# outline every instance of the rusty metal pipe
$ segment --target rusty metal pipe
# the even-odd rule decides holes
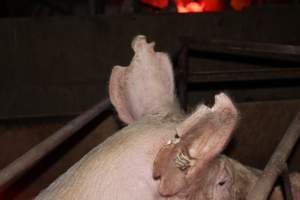
[[[282,173],[286,166],[286,162],[300,135],[300,112],[298,112],[292,123],[291,123],[282,139],[276,149],[266,166],[263,173],[254,186],[249,192],[247,196],[246,200],[266,200],[268,197],[278,176]]]
[[[24,154],[18,158],[6,167],[0,171],[0,191],[3,190],[12,183],[19,177],[32,167],[32,166],[62,143],[100,114],[105,111],[111,108],[111,104],[109,99],[105,99],[94,106],[68,123],[43,141],[32,148]]]

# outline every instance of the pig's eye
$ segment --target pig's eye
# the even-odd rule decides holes
[[[222,186],[227,182],[225,180],[220,182],[219,181],[218,185]]]

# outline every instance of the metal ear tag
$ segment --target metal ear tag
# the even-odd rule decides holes
[[[193,165],[192,161],[187,157],[189,156],[184,155],[183,152],[179,152],[176,156],[175,161],[175,166],[181,170],[183,171],[192,166]]]

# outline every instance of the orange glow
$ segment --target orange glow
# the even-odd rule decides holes
[[[192,1],[186,4],[184,4],[184,2],[180,0],[178,0],[176,3],[178,13],[188,13],[203,12],[205,6],[203,2],[198,2]]]
[[[221,11],[225,9],[225,5],[224,0],[202,0],[202,2],[205,6],[205,11],[213,12],[217,11]]]
[[[175,3],[177,8],[177,12],[180,13],[193,13],[209,11],[219,11],[224,10],[225,6],[224,5],[224,0],[139,0],[144,3],[161,9],[169,7],[169,3]],[[242,1],[242,0],[231,0],[231,2],[235,2],[234,3]],[[243,0],[245,1],[252,1],[250,0]]]
[[[245,8],[250,6],[251,4],[251,0],[231,0],[230,5],[231,3],[232,8],[238,11],[240,11]]]

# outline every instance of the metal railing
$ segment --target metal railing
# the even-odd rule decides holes
[[[286,163],[289,156],[300,136],[300,112],[298,112],[296,116],[288,128],[285,134],[278,145],[271,157],[264,170],[263,173],[248,194],[246,200],[267,200],[272,190],[275,183],[279,176],[283,176],[284,190],[285,197],[287,200],[291,200],[293,199],[289,177],[288,168]]]
[[[0,171],[0,191],[4,190],[26,172],[31,168],[40,160],[47,155],[65,141],[98,116],[105,111],[113,108],[108,98],[98,103],[94,106],[66,124],[65,126],[55,132],[50,136],[32,148],[24,154],[18,158],[6,167]]]

